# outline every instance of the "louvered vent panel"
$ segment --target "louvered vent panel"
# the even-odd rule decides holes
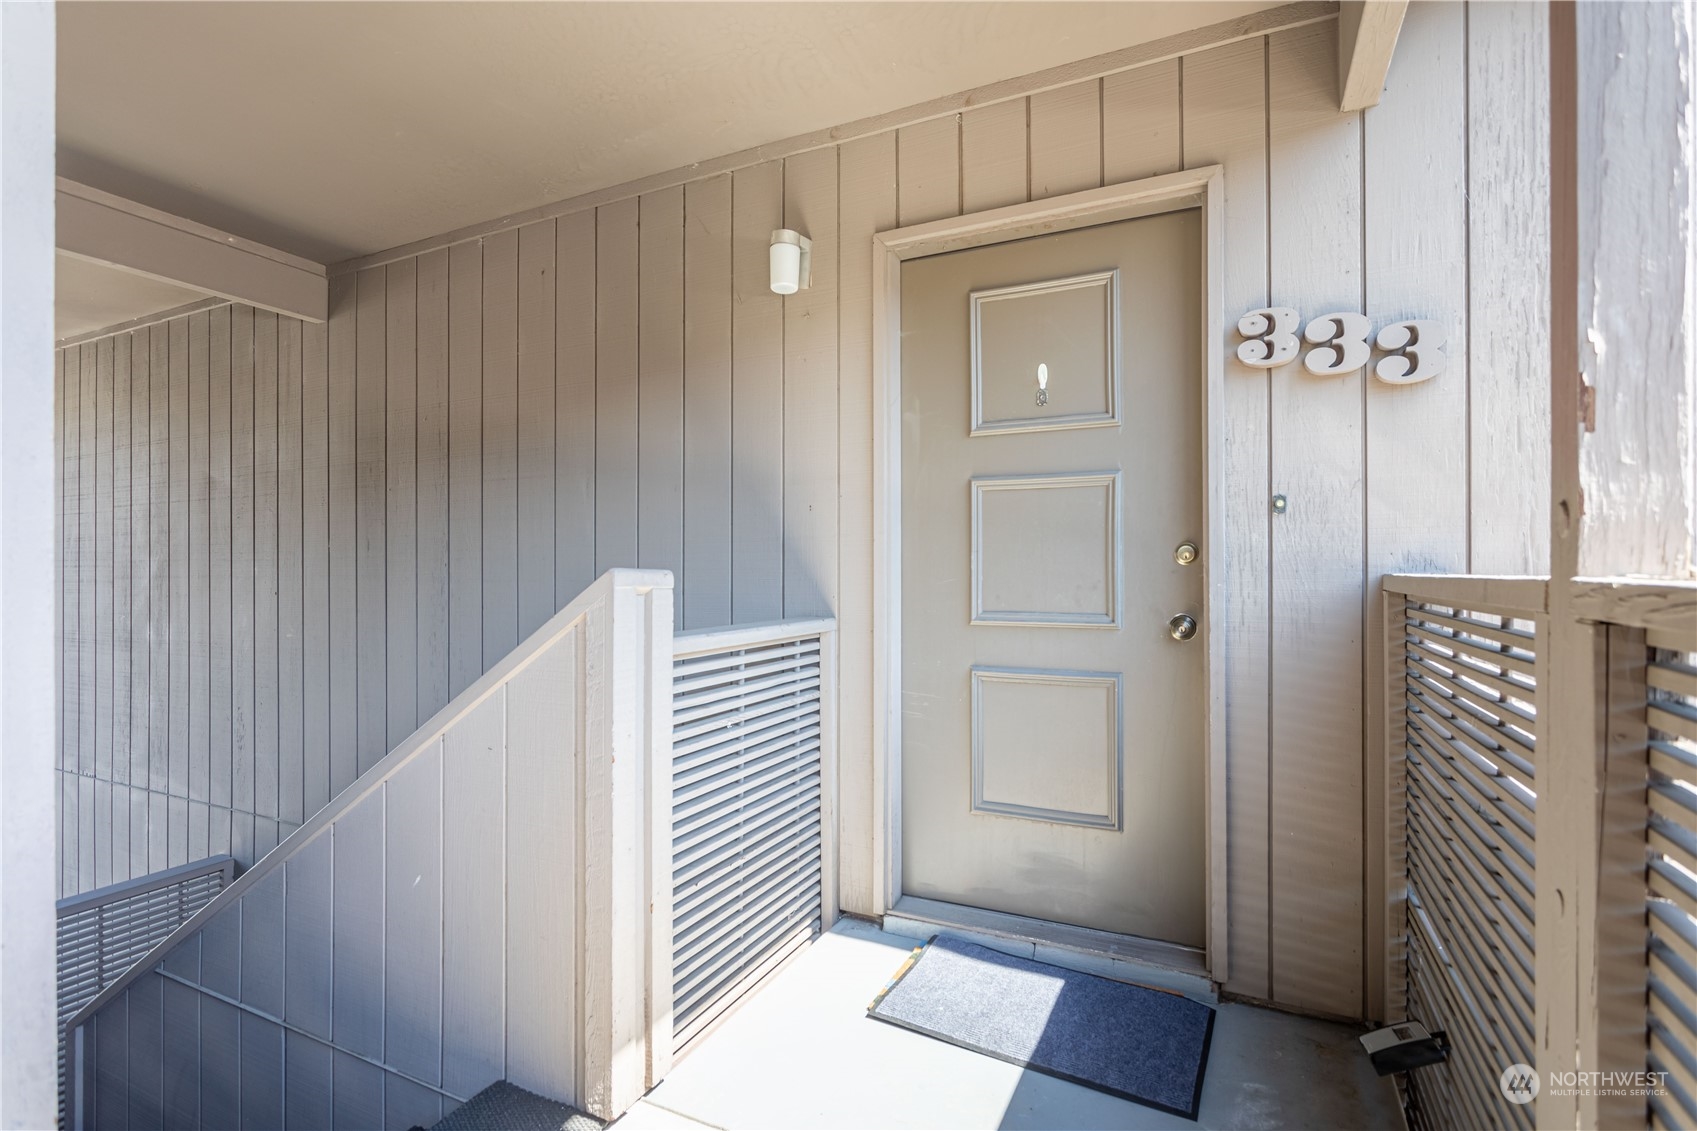
[[[1466,610],[1409,600],[1403,620],[1406,695],[1407,1013],[1433,1030],[1446,1030],[1455,1051],[1447,1062],[1411,1073],[1413,1122],[1424,1128],[1532,1127],[1532,1105],[1510,1104],[1500,1091],[1497,1073],[1511,1063],[1535,1064],[1533,956],[1537,721],[1534,666],[1537,643],[1533,623],[1486,609]]]
[[[674,663],[673,807],[674,927],[674,1041],[680,1049],[820,930],[822,893],[821,639],[816,637],[682,657]]]
[[[1677,641],[1672,634],[1648,633],[1650,653],[1646,678],[1649,689],[1648,887],[1648,1070],[1665,1074],[1659,1094],[1650,1097],[1651,1125],[1657,1128],[1697,1128],[1697,662],[1689,641]]]
[[[65,1022],[215,896],[233,876],[233,859],[223,856],[179,867],[59,901],[57,924],[57,1010],[61,1125],[67,1125],[68,1083],[65,1076]]]

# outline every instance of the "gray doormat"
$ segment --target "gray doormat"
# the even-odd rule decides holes
[[[869,1016],[1019,1065],[1193,1120],[1197,1115],[1215,1016],[1214,1009],[1184,997],[1006,955],[961,939],[935,935],[871,1004]]]

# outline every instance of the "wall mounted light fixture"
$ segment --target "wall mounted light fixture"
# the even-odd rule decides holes
[[[810,286],[811,254],[811,239],[791,229],[773,230],[769,252],[770,289],[777,294],[788,295]]]

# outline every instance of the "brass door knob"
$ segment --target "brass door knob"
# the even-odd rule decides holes
[[[1172,617],[1168,622],[1169,633],[1174,640],[1183,642],[1191,640],[1196,634],[1198,626],[1195,618],[1188,614],[1181,613]]]

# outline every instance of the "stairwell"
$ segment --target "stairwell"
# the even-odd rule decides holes
[[[670,785],[665,763],[670,751],[672,578],[663,571],[612,570],[601,578],[68,1020],[69,1125],[76,1127],[429,1127],[454,1116],[496,1083],[606,1118],[616,1117],[651,1085],[670,1058]]]

